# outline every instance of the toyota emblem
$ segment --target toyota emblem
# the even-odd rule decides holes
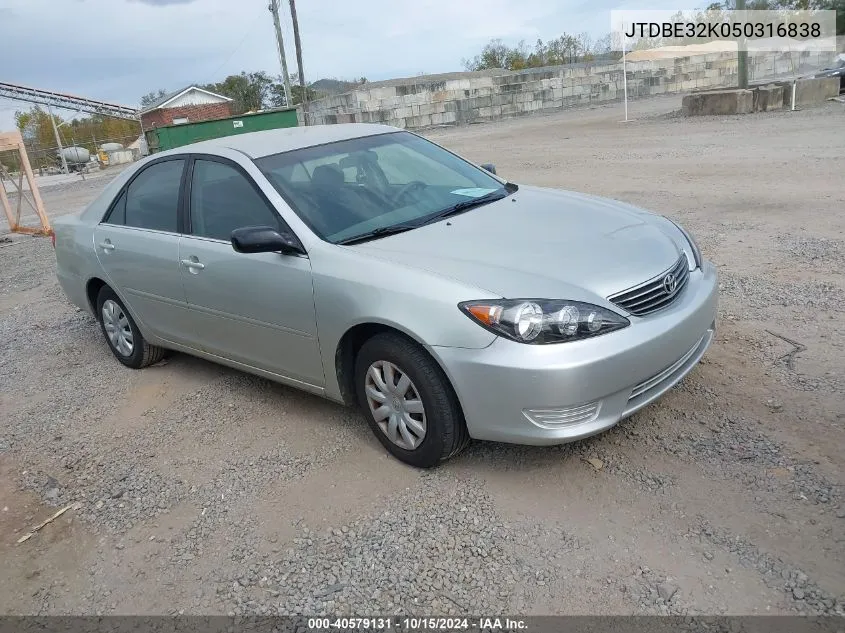
[[[664,277],[663,282],[663,287],[667,295],[673,295],[677,288],[677,280],[674,274],[670,273]]]

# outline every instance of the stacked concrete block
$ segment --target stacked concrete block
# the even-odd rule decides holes
[[[491,96],[492,106],[501,106],[513,103],[513,94],[496,94]]]
[[[722,115],[752,113],[754,100],[753,91],[747,90],[734,89],[708,92],[703,92],[687,95],[682,100],[683,113],[688,116],[703,115]]]
[[[774,84],[766,86],[761,86],[754,89],[753,102],[753,108],[755,112],[759,112],[782,109],[784,105],[783,86]]]
[[[541,111],[548,112],[563,108],[621,99],[624,89],[621,63],[601,62],[512,72],[455,74],[433,78],[419,77],[394,85],[371,86],[311,103],[312,120],[325,123],[350,121],[381,122],[411,128],[468,123],[509,117]],[[736,80],[736,55],[728,53],[711,53],[699,56],[628,63],[628,94],[630,98],[733,86]],[[778,73],[790,73],[801,64],[823,64],[835,54],[813,52],[802,54],[763,53],[750,55],[749,73],[752,78],[765,77]]]
[[[465,85],[463,80],[450,80],[443,82],[442,90],[451,91],[465,89],[469,88],[469,81],[467,80]]]
[[[839,91],[839,77],[833,77],[831,78],[807,79],[799,80],[795,82],[795,103],[797,107],[821,103],[829,99],[837,96]],[[793,86],[791,81],[777,82],[780,87],[781,85],[783,94],[782,98],[783,108],[792,108],[792,96]]]

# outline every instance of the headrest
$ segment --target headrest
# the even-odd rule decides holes
[[[317,185],[324,186],[341,186],[344,182],[344,176],[342,171],[335,165],[322,165],[315,168],[315,169],[312,175],[312,182]]]

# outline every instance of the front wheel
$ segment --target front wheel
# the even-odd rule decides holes
[[[364,343],[356,359],[355,374],[356,390],[362,410],[377,438],[390,453],[402,461],[417,467],[428,468],[459,453],[470,441],[460,407],[451,385],[442,370],[424,349],[398,334],[386,333],[377,335]]]

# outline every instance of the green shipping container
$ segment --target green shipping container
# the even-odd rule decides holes
[[[280,109],[231,117],[223,119],[204,121],[159,127],[145,132],[149,149],[151,153],[168,150],[196,142],[238,134],[297,126],[296,108]]]

